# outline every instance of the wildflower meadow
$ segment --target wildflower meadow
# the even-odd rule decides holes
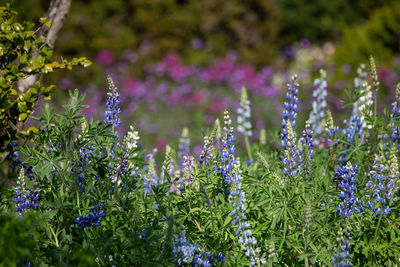
[[[385,96],[392,104],[381,101],[381,91],[385,90],[373,56],[360,63],[356,73],[347,77],[351,86],[342,89],[341,107],[345,112],[332,112],[330,72],[323,68],[313,72],[313,77],[290,71],[280,88],[272,84],[272,70],[264,68],[249,79],[239,79],[243,66],[235,66],[229,59],[207,68],[187,68],[188,72],[169,72],[168,64],[179,65],[176,57],[170,55],[153,70],[170,76],[169,90],[183,78],[186,85],[222,83],[233,91],[223,91],[231,99],[207,114],[214,115],[210,123],[199,126],[200,122],[182,127],[174,140],[168,140],[164,149],[157,149],[157,145],[142,141],[146,134],[135,120],[124,121],[124,109],[130,105],[148,105],[157,100],[146,90],[146,82],[134,81],[136,97],[123,90],[112,72],[102,78],[104,103],[93,98],[89,91],[69,88],[67,97],[57,98],[63,105],[56,108],[51,99],[53,87],[44,87],[39,80],[24,91],[17,88],[18,82],[34,74],[44,75],[56,69],[72,70],[93,64],[85,58],[50,62],[52,50],[30,25],[15,23],[15,13],[8,7],[0,7],[0,62],[1,66],[0,143],[0,266],[400,266],[400,204],[398,189],[400,185],[400,83],[394,84],[395,94]],[[278,122],[277,128],[255,127],[255,117],[261,121],[268,110],[267,117]],[[184,105],[184,87],[177,88],[178,98],[170,98],[166,105]],[[158,116],[169,122],[180,118],[165,112]],[[268,98],[267,108],[263,108],[263,97]],[[190,118],[198,113],[186,112],[185,117]],[[161,85],[150,78],[153,88]],[[138,119],[142,114],[138,112],[133,114]],[[198,100],[191,98],[189,106]],[[304,84],[302,79],[313,80]]]

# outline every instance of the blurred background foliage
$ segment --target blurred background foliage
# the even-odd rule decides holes
[[[379,92],[384,95],[393,96],[394,85],[399,78],[400,60],[400,2],[393,0],[307,0],[232,0],[228,2],[221,0],[73,0],[69,15],[56,43],[54,57],[78,57],[85,56],[94,61],[93,67],[69,72],[60,71],[44,77],[47,83],[57,85],[63,89],[80,88],[89,94],[88,101],[96,104],[93,112],[98,116],[102,116],[104,103],[105,75],[110,74],[115,80],[121,91],[122,103],[128,103],[123,113],[129,123],[137,123],[149,142],[165,144],[167,139],[177,139],[183,126],[199,128],[213,123],[213,118],[222,114],[221,109],[236,110],[239,99],[239,84],[258,88],[254,78],[263,75],[269,93],[249,89],[250,100],[255,104],[253,121],[256,134],[262,127],[279,129],[280,100],[283,96],[286,81],[290,74],[298,73],[301,86],[300,99],[303,103],[300,110],[309,110],[311,102],[312,82],[318,75],[320,67],[328,70],[330,107],[334,112],[340,110],[344,87],[351,88],[358,64],[367,62],[371,53],[378,63],[378,72],[386,89]],[[192,74],[198,72],[198,68],[208,66],[212,70],[224,68],[227,58],[236,64],[232,71],[239,80],[232,89],[232,82],[205,82],[201,75],[187,75],[188,79],[180,80],[158,72],[160,65],[170,64],[174,70],[190,69]],[[13,5],[21,20],[38,21],[46,12],[51,0],[14,0]],[[140,86],[154,94],[146,99],[137,96]],[[161,85],[165,86],[166,80],[165,98],[157,97]],[[55,95],[55,101],[64,98],[66,90]],[[272,74],[265,79],[266,65]],[[176,92],[183,102],[169,100],[176,98]],[[302,121],[307,118],[309,112],[303,112]],[[185,105],[181,104],[196,102],[200,105]],[[235,60],[231,60],[232,51],[235,51]],[[176,90],[189,85],[190,89]]]
[[[305,38],[314,44],[322,44],[327,41],[337,43],[340,51],[347,50],[337,54],[337,61],[348,61],[351,53],[353,64],[367,58],[369,54],[379,54],[377,59],[386,61],[399,51],[400,25],[399,1],[390,0],[357,0],[353,1],[339,0],[316,0],[312,1],[300,0],[284,0],[280,1],[266,0],[231,1],[213,0],[192,1],[188,0],[119,0],[112,1],[104,0],[74,0],[68,18],[56,45],[56,55],[94,57],[101,49],[108,49],[118,55],[127,49],[137,50],[145,49],[149,59],[159,59],[168,51],[179,51],[185,61],[190,63],[199,62],[208,63],[213,56],[224,56],[228,50],[237,50],[241,59],[260,66],[274,63],[286,46]],[[37,21],[47,10],[50,0],[31,0],[29,1],[14,1],[14,5],[23,20]],[[209,51],[201,56],[194,54],[190,43],[197,38],[210,45]]]

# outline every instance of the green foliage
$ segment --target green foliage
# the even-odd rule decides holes
[[[71,61],[63,60],[62,62],[50,61],[53,51],[49,49],[45,41],[44,37],[37,36],[33,23],[19,23],[15,21],[16,12],[8,5],[0,7],[0,18],[1,22],[0,33],[0,64],[1,68],[0,81],[0,155],[4,154],[8,150],[12,149],[11,142],[17,140],[17,134],[20,128],[19,123],[25,123],[32,112],[36,102],[40,96],[44,96],[48,100],[50,91],[54,86],[44,86],[37,82],[30,88],[23,92],[19,91],[16,87],[18,82],[34,75],[45,74],[52,72],[56,69],[71,68],[76,65],[88,66],[92,63],[84,58],[75,58]],[[41,19],[42,27],[50,27],[50,22]],[[32,128],[27,131],[22,133],[28,135],[33,132],[38,130]]]
[[[346,63],[356,66],[360,60],[366,61],[372,53],[380,63],[389,63],[393,56],[397,55],[400,47],[400,42],[398,37],[400,26],[400,2],[394,2],[391,4],[374,10],[369,20],[361,25],[351,28],[345,28],[342,40],[335,55],[335,61],[341,64]]]
[[[0,266],[16,266],[16,264],[23,265],[29,260],[32,261],[33,252],[36,247],[37,237],[34,231],[37,229],[38,219],[32,214],[27,214],[22,221],[14,215],[1,211],[0,216]]]

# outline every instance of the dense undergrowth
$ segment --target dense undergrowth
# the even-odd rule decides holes
[[[203,130],[203,142],[200,157],[194,152],[188,128],[183,128],[178,147],[167,146],[164,154],[143,145],[143,132],[134,122],[125,135],[121,135],[121,104],[125,101],[110,76],[107,80],[108,90],[104,121],[85,117],[84,94],[72,90],[63,111],[56,111],[44,103],[40,116],[32,116],[42,96],[48,97],[50,89],[38,84],[24,92],[13,89],[18,81],[30,75],[28,69],[31,64],[39,75],[60,68],[90,64],[84,58],[60,63],[48,61],[52,53],[29,27],[13,22],[14,14],[3,7],[1,14],[6,22],[0,30],[2,42],[0,58],[3,67],[0,76],[2,102],[0,118],[3,128],[1,133],[0,266],[307,266],[397,266],[400,255],[398,186],[399,182],[400,102],[400,83],[396,89],[393,105],[380,112],[378,94],[382,87],[372,56],[368,67],[361,65],[351,89],[344,89],[348,97],[341,102],[352,111],[343,123],[328,110],[327,72],[323,70],[314,82],[314,93],[301,97],[312,101],[312,109],[304,128],[298,120],[299,95],[306,93],[302,88],[302,75],[294,75],[288,80],[282,114],[274,114],[281,119],[281,131],[261,131],[258,138],[253,139],[255,106],[244,87],[236,110],[221,112],[212,127]],[[22,127],[28,117],[37,122],[25,132]],[[26,59],[35,53],[38,59]],[[247,149],[241,154],[239,144]],[[14,60],[21,57],[20,66]],[[201,131],[193,126],[191,132]],[[164,157],[161,164],[155,159]]]
[[[30,117],[38,121],[39,130],[9,157],[17,179],[13,185],[2,187],[2,243],[0,257],[6,266],[30,264],[34,266],[55,265],[147,266],[164,265],[223,266],[267,265],[272,266],[347,266],[351,264],[359,266],[388,266],[397,264],[399,253],[398,185],[399,177],[398,159],[400,90],[398,85],[395,103],[381,115],[376,112],[376,95],[380,86],[372,57],[370,77],[362,70],[354,81],[355,91],[347,90],[349,98],[344,104],[353,107],[350,118],[339,127],[327,108],[325,72],[315,82],[313,109],[303,130],[296,124],[299,87],[296,75],[288,82],[280,133],[262,133],[259,141],[251,144],[248,138],[251,134],[251,105],[244,88],[237,115],[226,111],[211,130],[205,131],[203,149],[200,158],[193,158],[190,148],[190,141],[184,129],[178,148],[167,147],[162,166],[156,166],[154,158],[157,151],[150,153],[140,145],[140,130],[133,126],[125,136],[119,136],[118,131],[121,98],[112,80],[108,78],[109,90],[104,121],[86,120],[82,113],[84,96],[75,91],[70,93],[70,99],[63,112],[57,112],[44,106],[40,117]],[[247,153],[241,156],[236,149],[238,143],[246,143]],[[10,248],[21,253],[9,253]],[[30,242],[19,242],[23,238]]]

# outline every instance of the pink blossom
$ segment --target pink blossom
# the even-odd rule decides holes
[[[96,57],[96,62],[101,65],[105,66],[109,66],[113,64],[114,59],[113,54],[111,51],[107,50],[103,50],[99,52]]]

